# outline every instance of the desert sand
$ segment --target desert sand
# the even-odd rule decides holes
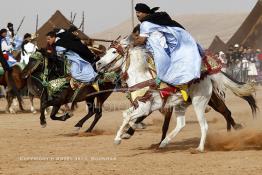
[[[145,120],[147,127],[146,129],[137,131],[133,137],[129,140],[123,140],[121,145],[113,145],[114,135],[121,122],[121,111],[129,106],[129,104],[123,93],[114,93],[107,101],[104,107],[104,111],[103,116],[92,134],[85,134],[84,131],[89,126],[90,121],[86,123],[83,129],[78,133],[73,132],[73,126],[86,112],[84,103],[79,104],[79,108],[74,112],[74,116],[65,122],[53,121],[48,118],[46,128],[41,128],[39,122],[39,113],[34,115],[28,112],[24,113],[19,112],[15,115],[11,114],[5,114],[4,110],[6,103],[4,99],[0,100],[0,174],[7,175],[48,175],[53,174],[55,175],[104,174],[208,174],[247,175],[245,174],[260,175],[262,172],[262,128],[261,130],[262,123],[261,114],[257,113],[257,118],[253,120],[250,108],[246,102],[229,93],[227,95],[226,103],[231,110],[234,118],[237,122],[242,124],[245,128],[239,131],[226,132],[226,123],[222,116],[213,110],[206,114],[209,125],[208,137],[206,145],[206,152],[199,154],[191,154],[189,150],[198,146],[200,135],[199,127],[194,113],[190,107],[186,114],[187,120],[187,125],[179,135],[170,144],[167,148],[159,150],[152,146],[160,141],[161,133],[161,127],[163,119],[159,112],[155,112]],[[258,86],[258,90],[255,95],[259,106],[262,107],[262,88]],[[174,128],[175,122],[175,116],[173,116],[169,131]],[[25,103],[25,108],[29,109],[28,101],[26,98]]]

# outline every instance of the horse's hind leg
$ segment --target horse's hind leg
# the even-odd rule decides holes
[[[45,128],[47,124],[46,122],[45,113],[45,107],[42,103],[40,106],[40,124],[42,128]]]
[[[208,126],[207,122],[204,115],[206,106],[207,106],[208,102],[207,98],[206,101],[203,96],[197,96],[193,98],[192,101],[193,106],[196,113],[197,118],[200,126],[201,132],[201,137],[199,145],[196,151],[202,152],[204,151],[204,147],[207,134]]]
[[[37,112],[34,107],[34,101],[33,103],[34,94],[33,96],[30,92],[29,94],[29,97],[31,105],[30,107],[30,111],[34,114],[38,113]]]
[[[50,116],[50,117],[52,120],[65,121],[71,117],[72,116],[68,113],[65,114],[59,117],[56,116],[56,115],[58,112],[61,106],[62,105],[56,105],[58,106],[53,106]]]
[[[164,122],[162,128],[162,135],[161,140],[159,144],[165,139],[169,126],[170,120],[172,116],[173,108],[174,107],[168,109],[164,109],[162,112],[162,113],[164,116]]]
[[[14,97],[12,93],[10,91],[6,93],[6,98],[7,102],[6,113],[10,113],[14,114],[17,112],[11,107],[13,102]]]
[[[80,130],[85,122],[91,117],[95,114],[94,103],[94,98],[91,98],[87,100],[86,101],[88,109],[88,114],[83,117],[74,127],[76,128],[76,131]]]
[[[96,108],[95,111],[96,115],[95,113],[95,117],[94,120],[90,126],[86,131],[87,132],[91,132],[99,120],[102,116],[102,109],[100,108]]]
[[[177,104],[179,105],[175,106],[175,114],[177,118],[176,126],[174,130],[170,132],[166,138],[165,136],[165,139],[161,141],[160,146],[158,147],[162,148],[166,147],[173,138],[185,127],[186,123],[185,116],[185,112],[186,106],[185,106],[181,104]],[[172,111],[171,114],[172,116]]]
[[[240,124],[235,123],[235,122],[231,115],[231,112],[227,107],[223,100],[219,98],[216,94],[216,93],[213,92],[211,98],[209,102],[209,105],[216,111],[223,115],[227,123],[227,131],[231,131],[231,127],[232,125],[234,129],[240,129],[244,127]]]

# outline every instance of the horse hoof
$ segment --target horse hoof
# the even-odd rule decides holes
[[[194,149],[195,148],[190,148],[189,151],[191,154],[197,154],[204,153],[204,151],[199,149],[200,148]]]
[[[240,130],[244,128],[243,125],[239,124],[236,124],[234,127],[235,130]]]
[[[121,144],[121,140],[114,140],[114,144],[116,145],[120,145]]]
[[[48,124],[41,124],[41,128],[45,128],[47,125]]]
[[[120,137],[123,139],[130,139],[131,137],[131,135],[127,133],[125,133]]]
[[[143,123],[138,123],[137,125],[137,129],[146,129],[146,125]]]
[[[82,127],[74,127],[74,132],[79,132],[81,128]]]
[[[159,148],[164,148],[168,145],[169,141],[166,139],[164,139],[159,146]]]
[[[35,110],[31,112],[34,114],[36,114],[38,112]]]
[[[211,111],[211,107],[207,106],[205,109],[205,113],[207,113]]]
[[[74,116],[75,115],[71,112],[68,112],[68,114],[70,117],[70,118]]]
[[[11,114],[16,114],[16,111],[12,109],[10,109],[9,112]]]

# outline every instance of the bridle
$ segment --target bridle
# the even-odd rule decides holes
[[[101,68],[101,69],[105,69],[106,70],[110,67],[116,63],[123,57],[124,57],[124,59],[120,66],[112,70],[112,72],[115,71],[115,72],[119,72],[118,69],[124,65],[126,62],[125,71],[124,70],[123,74],[126,73],[129,67],[130,63],[129,51],[130,47],[129,44],[125,49],[121,46],[122,45],[116,42],[113,42],[110,46],[109,48],[115,48],[118,55],[108,64]]]

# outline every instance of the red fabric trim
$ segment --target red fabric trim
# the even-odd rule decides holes
[[[3,53],[3,56],[6,61],[9,59],[9,55],[7,53]]]
[[[170,96],[172,94],[176,93],[178,89],[177,88],[173,86],[168,86],[170,87],[167,87],[163,89],[160,90],[160,94],[162,98],[166,98]]]

